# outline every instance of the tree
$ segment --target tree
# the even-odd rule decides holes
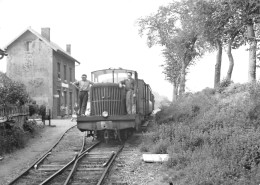
[[[179,73],[177,73],[179,76],[179,95],[182,95],[185,91],[185,86],[187,70],[189,66],[193,64],[194,60],[195,57],[199,55],[196,50],[195,47],[196,42],[198,38],[197,39],[197,34],[194,32],[190,32],[192,33],[188,34],[182,30],[172,39],[172,40],[170,44],[168,44],[167,49],[173,53],[172,55],[175,55],[175,58],[172,58],[172,62],[177,64],[174,70],[179,70]]]
[[[239,17],[239,16],[236,12],[237,10],[233,7],[225,3],[225,11],[227,12],[231,12],[232,16],[229,19],[225,26],[223,40],[224,45],[226,45],[227,49],[227,53],[229,61],[229,66],[226,77],[226,80],[231,81],[232,73],[234,65],[234,59],[232,53],[232,49],[236,49],[240,47],[240,46],[244,44],[244,40],[243,35],[245,32],[246,31],[244,26],[243,26],[242,22]]]
[[[193,0],[192,1],[186,0],[185,1],[177,2],[170,3],[169,5],[164,7],[160,7],[157,13],[138,20],[138,24],[140,28],[139,32],[142,37],[145,32],[147,36],[147,43],[149,47],[151,47],[156,44],[164,46],[163,52],[168,54],[163,54],[166,58],[165,68],[164,72],[168,79],[173,80],[178,78],[168,78],[177,72],[172,72],[176,66],[179,71],[178,75],[179,81],[179,95],[182,95],[185,91],[185,77],[187,73],[187,68],[194,63],[196,57],[201,56],[203,52],[204,42],[199,41],[199,33],[200,31],[197,25],[201,18],[195,15],[193,11],[197,1]],[[175,85],[173,89],[176,89],[176,81],[171,81]]]
[[[0,106],[17,105],[23,105],[29,101],[29,96],[24,85],[24,84],[17,82],[13,81],[6,76],[5,74],[0,72],[0,95],[1,93],[0,100]]]
[[[165,64],[161,66],[165,69],[163,69],[163,73],[165,74],[166,80],[173,84],[173,101],[177,99],[178,95],[178,91],[180,82],[180,76],[181,66],[180,62],[181,60],[174,54],[176,53],[171,53],[171,51],[166,48],[166,49],[163,50],[163,54],[165,58]]]
[[[200,8],[201,16],[205,16],[205,24],[201,26],[204,27],[203,36],[209,43],[211,45],[217,49],[217,53],[215,69],[215,74],[214,87],[217,87],[220,81],[221,61],[222,51],[222,47],[227,47],[227,53],[229,60],[229,68],[227,72],[226,79],[231,80],[232,73],[234,64],[234,60],[232,54],[232,49],[238,48],[247,41],[250,45],[249,53],[250,57],[249,68],[249,82],[255,80],[255,61],[256,41],[251,39],[255,38],[254,29],[256,20],[259,20],[259,4],[260,4],[258,0],[223,0],[211,0],[207,1],[201,1]],[[245,37],[248,39],[245,39],[244,35],[249,35]]]
[[[208,1],[199,1],[199,3],[197,3],[197,8],[196,10],[199,17],[204,20],[199,23],[200,31],[201,31],[201,35],[204,39],[209,45],[208,50],[209,51],[217,50],[216,59],[215,69],[214,80],[214,85],[215,89],[219,84],[220,82],[221,70],[222,56],[223,46],[223,38],[224,34],[225,26],[228,21],[230,17],[230,12],[226,11],[223,11],[227,8],[221,4],[221,1],[214,0],[210,0]]]
[[[178,59],[176,59],[175,54],[172,49],[171,42],[172,39],[178,31],[180,29],[176,26],[176,22],[178,19],[177,15],[171,11],[171,8],[167,7],[160,7],[157,13],[146,17],[138,19],[139,31],[140,36],[146,34],[147,38],[147,43],[148,47],[152,47],[154,45],[159,45],[164,46],[163,53],[165,60],[165,64],[163,65],[164,69],[163,73],[165,74],[168,81],[173,84],[174,90],[174,94],[177,95],[176,91],[178,88],[180,80],[180,64]]]
[[[237,19],[241,21],[243,26],[245,26],[246,30],[245,37],[246,42],[249,44],[249,60],[248,77],[248,81],[253,83],[256,79],[256,61],[257,41],[255,31],[256,27],[259,22],[260,16],[260,4],[259,0],[228,0],[227,3],[236,10]]]

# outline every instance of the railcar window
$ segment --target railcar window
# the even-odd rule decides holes
[[[98,76],[98,82],[101,83],[111,82],[112,84],[113,80],[112,73],[108,74],[103,74]]]
[[[115,83],[118,83],[123,80],[127,78],[127,73],[115,73],[114,78],[115,76]]]

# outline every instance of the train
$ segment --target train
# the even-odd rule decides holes
[[[132,133],[141,129],[143,124],[148,120],[151,114],[154,109],[154,102],[155,104],[154,96],[150,87],[149,84],[145,83],[144,80],[138,78],[138,74],[137,71],[119,68],[111,68],[107,69],[99,70],[91,72],[91,81],[95,83],[91,87],[89,93],[89,100],[87,109],[88,113],[84,116],[77,116],[77,127],[81,132],[86,131],[90,132],[98,139],[107,141],[111,138],[119,139],[121,141],[129,137]],[[127,78],[127,73],[132,73],[132,77],[134,80],[136,86],[134,94],[135,94],[134,100],[136,109],[134,114],[127,114],[126,105],[126,90],[125,86],[121,87],[120,84],[121,81]]]

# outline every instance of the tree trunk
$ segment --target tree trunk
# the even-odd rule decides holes
[[[229,61],[229,66],[227,74],[226,79],[230,81],[232,76],[232,73],[234,65],[234,60],[232,54],[232,46],[234,39],[234,37],[232,37],[229,42],[228,44],[227,53]]]
[[[173,101],[177,100],[178,94],[178,86],[176,82],[174,82],[173,85],[173,96],[172,101],[175,102]]]
[[[222,45],[220,40],[217,40],[216,45],[217,43],[217,54],[216,58],[215,71],[214,87],[215,88],[219,85],[220,81],[221,70],[222,54]]]
[[[185,94],[185,82],[186,70],[185,59],[183,59],[181,66],[182,64],[181,68],[180,81],[179,95],[181,96],[184,92]]]
[[[247,28],[249,41],[249,60],[248,77],[248,82],[254,82],[256,79],[256,49],[257,43],[255,39],[255,33],[253,27],[253,25],[252,20],[251,22],[247,24]]]

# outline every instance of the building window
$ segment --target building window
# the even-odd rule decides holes
[[[61,69],[60,65],[61,67],[60,62],[59,63],[58,61],[57,66],[58,70],[57,68],[58,74],[58,79],[62,78],[61,77],[61,73],[60,75]]]
[[[26,41],[26,51],[32,51],[32,41]]]
[[[67,80],[67,67],[68,66],[64,65],[64,80]]]
[[[71,83],[73,81],[72,76],[72,68],[69,68],[69,79]]]

